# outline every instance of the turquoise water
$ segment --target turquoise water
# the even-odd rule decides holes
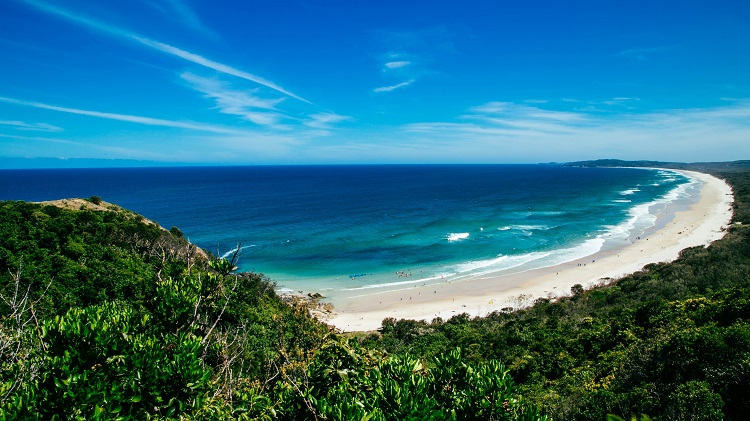
[[[547,266],[584,257],[639,235],[654,224],[654,214],[668,203],[694,195],[690,179],[673,171],[620,168],[572,168],[549,165],[400,165],[396,166],[285,166],[48,170],[0,170],[0,200],[39,200],[96,195],[146,216],[166,227],[178,226],[192,242],[220,256],[229,256],[240,244],[239,269],[265,273],[283,289],[321,291],[332,297],[402,284],[466,278],[492,272]]]

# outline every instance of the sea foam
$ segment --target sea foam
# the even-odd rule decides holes
[[[453,242],[462,240],[468,238],[469,238],[470,234],[465,232],[463,233],[452,233],[448,234],[446,238],[449,242]]]
[[[228,251],[220,256],[220,258],[225,259],[233,255],[234,254],[239,252],[245,249],[253,247],[256,247],[256,245],[246,245],[248,246],[243,246],[239,248],[235,248]]]
[[[553,266],[592,255],[600,250],[605,242],[604,238],[592,238],[570,247],[547,251],[533,252],[516,255],[499,256],[493,259],[481,260],[463,263],[453,266],[453,274],[456,278],[480,276],[495,273],[500,273],[523,267],[524,271]]]

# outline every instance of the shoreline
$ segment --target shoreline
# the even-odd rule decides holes
[[[692,171],[665,169],[679,172],[701,183],[698,200],[686,209],[680,209],[677,203],[669,205],[666,212],[656,214],[657,220],[637,241],[617,247],[599,251],[589,256],[554,266],[507,274],[485,274],[466,280],[421,286],[348,299],[345,304],[335,308],[332,314],[322,321],[342,331],[371,331],[379,328],[384,318],[427,320],[440,317],[446,320],[455,315],[467,312],[472,318],[509,308],[516,309],[528,306],[537,298],[553,299],[568,295],[573,285],[580,284],[585,288],[630,274],[642,269],[646,264],[674,261],[683,249],[695,246],[705,246],[723,237],[732,216],[731,204],[733,200],[731,188],[722,180],[707,174]]]

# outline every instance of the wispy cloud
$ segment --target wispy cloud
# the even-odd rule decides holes
[[[506,102],[492,102],[471,108],[472,113],[464,118],[492,118],[496,121],[511,121],[526,120],[572,122],[582,122],[587,120],[586,116],[580,113],[564,111],[546,110],[536,107]]]
[[[0,125],[5,125],[12,126],[20,130],[36,131],[49,132],[61,132],[64,130],[57,126],[52,125],[45,123],[28,123],[20,121],[6,121],[0,120]]]
[[[375,88],[373,92],[390,92],[397,89],[409,86],[426,75],[435,72],[428,68],[438,55],[454,51],[450,32],[443,25],[414,31],[380,31],[376,33],[377,40],[383,45],[384,51],[379,58],[381,65],[382,75],[390,81],[390,85]]]
[[[12,135],[0,134],[0,138],[7,138],[21,140],[41,141],[46,142],[66,144],[75,145],[84,145],[81,143],[63,139],[50,138],[44,137],[36,137],[20,136]]]
[[[374,89],[373,91],[377,93],[384,92],[390,92],[397,89],[411,85],[414,81],[415,80],[409,80],[395,85],[380,87]]]
[[[185,72],[180,75],[182,79],[188,83],[191,88],[200,92],[207,98],[214,100],[219,111],[226,114],[235,115],[257,124],[264,125],[276,125],[280,119],[286,117],[276,110],[276,105],[282,102],[285,98],[265,99],[256,96],[258,90],[244,91],[233,89],[225,83],[216,79],[199,76],[189,72]]]
[[[600,103],[611,106],[621,106],[631,108],[628,104],[641,100],[639,98],[621,97],[616,97],[609,100],[605,100]]]
[[[524,103],[538,105],[548,104],[558,102],[567,103],[566,107],[572,104],[576,104],[573,111],[580,112],[595,112],[604,113],[619,112],[623,108],[636,110],[635,104],[642,99],[635,97],[627,97],[622,96],[606,99],[591,99],[561,98],[552,101],[546,100],[525,100]],[[603,106],[616,106],[616,108],[601,107]]]
[[[593,159],[608,156],[626,159],[643,159],[645,153],[652,159],[672,161],[688,161],[699,155],[705,160],[724,161],[747,155],[750,151],[747,141],[747,134],[750,130],[750,99],[727,106],[698,109],[675,109],[641,113],[592,113],[553,110],[506,102],[493,102],[474,107],[454,121],[424,122],[403,126],[392,136],[399,139],[399,145],[408,144],[413,148],[413,158],[424,154],[451,157],[454,162],[537,162]]]
[[[225,74],[241,78],[264,86],[306,103],[311,103],[305,99],[286,90],[275,83],[266,79],[222,63],[214,61],[200,55],[146,37],[108,24],[103,23],[50,4],[37,0],[19,0],[25,3],[45,12],[64,18],[75,23],[83,25],[115,37],[135,41],[154,50],[164,53]]]
[[[288,91],[276,84],[266,79],[218,62],[208,59],[197,54],[192,53],[167,44],[136,35],[131,35],[131,38],[145,45],[168,54],[184,59],[191,62],[217,71],[225,74],[230,75],[254,82],[272,89],[303,102],[309,103],[311,102]]]
[[[306,121],[304,124],[309,127],[317,128],[322,129],[327,129],[331,127],[331,125],[347,121],[351,121],[353,119],[350,117],[344,116],[328,112],[323,113],[316,113],[309,116],[310,120]]]
[[[404,52],[396,52],[392,51],[381,57],[382,65],[382,71],[385,77],[392,80],[401,80],[402,82],[390,85],[375,88],[372,92],[388,92],[411,85],[417,78],[419,71],[415,66],[414,60],[417,58],[412,55]]]
[[[153,1],[145,1],[145,3],[158,10],[168,17],[177,21],[188,27],[200,32],[214,39],[218,38],[218,35],[204,24],[199,17],[188,4],[181,0],[155,0]]]
[[[389,61],[391,62],[387,62],[383,65],[388,69],[396,69],[405,67],[410,65],[412,63],[409,61]]]
[[[80,115],[140,124],[145,125],[178,128],[206,132],[225,134],[235,134],[244,133],[238,130],[209,124],[191,122],[176,121],[147,117],[113,113],[56,106],[43,103],[22,100],[4,97],[0,97],[0,102],[10,103],[16,105]]]

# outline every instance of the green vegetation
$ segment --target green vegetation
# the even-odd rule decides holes
[[[215,258],[191,245],[176,226],[167,231],[138,215],[94,198],[66,202],[64,206],[0,201],[0,419],[367,420],[547,420],[738,420],[750,413],[750,171],[744,163],[695,168],[726,178],[735,191],[734,222],[725,238],[707,247],[687,248],[673,264],[653,264],[627,277],[588,290],[572,285],[570,296],[554,302],[540,298],[530,308],[471,318],[465,314],[431,322],[385,319],[379,332],[339,335],[310,316],[311,302],[277,296],[273,283],[258,273],[234,273],[235,261]]]
[[[0,419],[187,419],[378,420],[431,419],[436,420],[511,419],[538,420],[546,418],[521,401],[506,368],[496,361],[465,362],[459,349],[428,359],[406,353],[396,356],[362,348],[357,341],[340,337],[310,316],[309,303],[277,297],[272,282],[258,274],[234,274],[235,262],[212,257],[188,243],[178,229],[165,230],[132,213],[92,198],[95,209],[76,201],[65,201],[64,207],[20,202],[0,202]]]

